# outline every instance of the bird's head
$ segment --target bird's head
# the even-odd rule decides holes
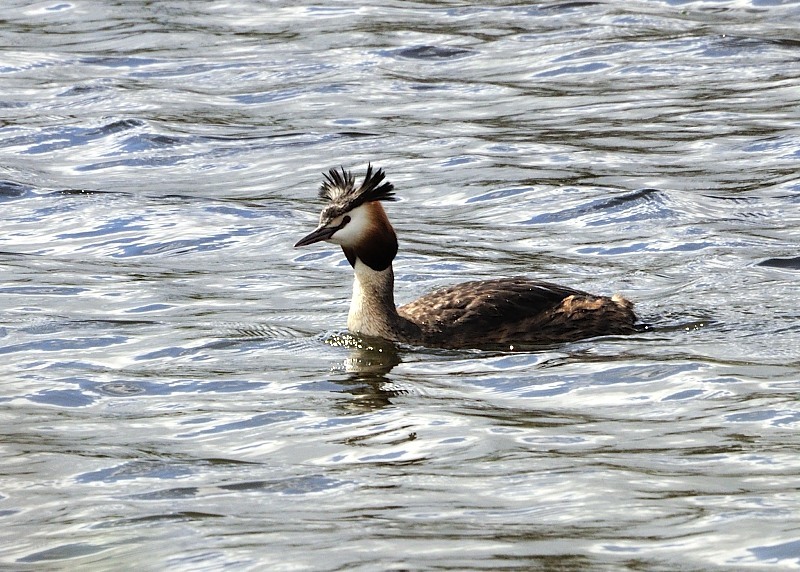
[[[380,201],[395,201],[394,188],[390,182],[384,182],[385,175],[382,169],[373,170],[370,164],[363,181],[356,188],[354,176],[343,168],[339,171],[332,169],[325,175],[319,194],[327,203],[321,213],[318,227],[296,243],[295,247],[306,246],[317,242],[326,241],[341,246],[351,265],[355,267],[357,258],[375,271],[382,271],[390,266],[398,248],[396,235],[382,206]]]

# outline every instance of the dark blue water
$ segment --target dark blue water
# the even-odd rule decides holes
[[[800,437],[800,313],[796,307],[800,274],[800,3],[746,2],[547,3],[475,5],[452,2],[391,4],[11,2],[0,24],[0,358],[0,562],[9,569],[332,570],[414,569],[669,570],[791,569],[800,567]],[[350,267],[335,247],[291,248],[316,223],[321,172],[343,165],[361,175],[369,162],[386,169],[402,200],[387,207],[402,241],[395,267],[398,301],[405,302],[439,285],[476,278],[525,275],[631,299],[652,329],[640,335],[590,340],[516,353],[435,350],[364,344],[343,334],[351,286]]]

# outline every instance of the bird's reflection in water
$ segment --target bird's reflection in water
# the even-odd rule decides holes
[[[385,376],[401,361],[396,345],[391,342],[377,338],[364,338],[347,333],[335,335],[325,341],[330,345],[347,348],[350,352],[341,365],[342,370],[348,374],[345,379],[333,380],[339,385],[343,386],[342,392],[352,394],[356,398],[347,402],[345,406],[348,410],[360,413],[374,411],[391,405],[391,399],[408,392],[400,388],[394,387],[392,381]]]

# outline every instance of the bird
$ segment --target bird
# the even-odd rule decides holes
[[[381,203],[397,200],[393,183],[387,181],[383,168],[373,169],[371,162],[358,186],[351,171],[330,169],[324,176],[318,195],[325,202],[317,228],[295,243],[295,248],[325,241],[340,246],[354,273],[353,292],[347,320],[348,329],[352,334],[417,346],[454,349],[514,348],[571,341],[597,336],[635,333],[637,319],[630,301],[618,294],[608,297],[595,295],[565,286],[523,277],[500,278],[465,282],[443,287],[399,307],[395,306],[393,263],[398,251],[398,238]]]

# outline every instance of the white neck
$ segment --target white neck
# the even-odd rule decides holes
[[[353,288],[353,294],[348,319],[348,329],[352,332],[368,336],[396,339],[393,333],[396,323],[400,319],[394,303],[393,288],[393,270],[391,265],[383,271],[375,271],[357,258],[354,268],[355,276]]]

